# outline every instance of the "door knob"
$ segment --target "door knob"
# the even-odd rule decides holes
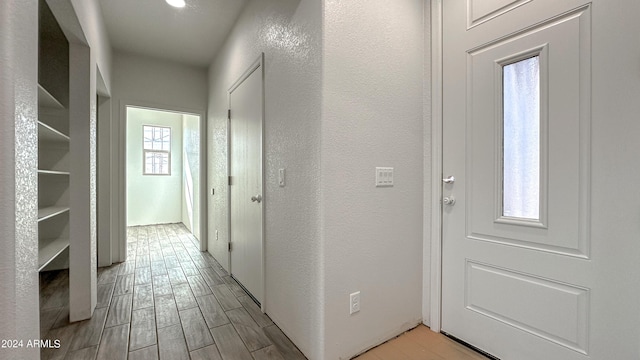
[[[455,181],[455,177],[453,176],[449,176],[446,178],[442,179],[443,183],[448,184],[453,184]]]
[[[444,197],[443,200],[444,205],[446,205],[450,206],[454,205],[456,201],[454,197],[452,196],[450,197]]]
[[[262,199],[262,197],[259,193],[258,195],[252,196],[251,199],[252,202],[256,202],[261,203]]]

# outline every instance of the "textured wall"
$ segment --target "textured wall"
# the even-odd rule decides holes
[[[324,257],[325,359],[346,359],[421,322],[422,318],[423,182],[423,53],[424,49],[423,0],[354,0],[350,1],[326,0],[324,8],[323,81],[321,179],[323,219],[322,242]],[[390,188],[375,188],[375,166],[395,167],[395,186]],[[349,316],[349,293],[361,290],[361,312]]]
[[[0,61],[0,73],[2,88],[0,101],[1,111],[0,141],[2,148],[0,200],[6,205],[0,211],[3,248],[0,263],[0,339],[39,339],[38,318],[37,227],[37,128],[36,124],[37,112],[37,64],[38,18],[37,1],[2,1],[0,15]],[[92,115],[88,116],[87,127],[88,159],[86,200],[88,204],[88,237],[93,240],[88,242],[87,249],[95,255],[95,150],[95,101],[87,105]],[[82,27],[77,23],[78,19],[88,27],[100,21],[98,12],[75,14],[70,2],[51,1],[54,13],[62,15],[61,20],[73,34],[82,33]],[[108,69],[110,48],[107,41],[102,41],[102,52],[98,55],[92,52],[90,77],[95,85],[95,75],[96,61],[103,63],[103,68]],[[19,355],[5,355],[5,349],[0,350],[0,358],[39,358],[39,350],[22,348]],[[94,270],[85,272],[86,276],[95,278],[95,256],[88,255],[82,260]],[[88,285],[88,291],[95,295],[95,281]],[[89,296],[88,301],[95,303],[95,296]],[[95,86],[87,91],[95,95]],[[74,39],[85,39],[84,34]],[[90,36],[89,43],[95,44]]]
[[[308,357],[320,360],[322,346],[321,329],[322,325],[319,268],[321,257],[319,250],[319,152],[321,68],[320,63],[321,2],[312,0],[254,0],[249,2],[209,70],[208,151],[208,184],[216,190],[215,196],[209,195],[209,251],[228,270],[227,155],[227,127],[228,89],[257,58],[261,52],[265,52],[265,137],[266,141],[265,166],[266,258],[266,293],[265,306],[268,314]],[[286,167],[287,185],[281,189],[277,182],[277,170]],[[219,241],[215,237],[215,230],[219,230]]]
[[[182,222],[182,190],[183,168],[182,115],[177,113],[157,111],[138,108],[127,108],[127,160],[127,226],[156,224],[177,223]],[[143,175],[143,125],[147,125],[167,127],[171,128],[171,175]]]
[[[39,338],[39,318],[37,256],[37,124],[37,81],[38,3],[34,0],[8,0],[0,2],[0,204],[0,280],[0,339],[5,340],[13,339],[26,341]],[[24,348],[16,350],[0,349],[0,359],[39,359],[39,350]]]

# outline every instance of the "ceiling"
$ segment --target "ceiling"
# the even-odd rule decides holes
[[[202,67],[208,66],[223,43],[245,4],[247,0],[186,0],[187,5],[183,8],[175,8],[169,5],[163,0],[99,0],[110,40],[114,50],[150,56]]]

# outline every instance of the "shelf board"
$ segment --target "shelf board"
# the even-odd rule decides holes
[[[39,106],[63,110],[65,107],[52,95],[44,88],[38,83],[38,102]]]
[[[43,141],[56,142],[69,142],[70,139],[68,135],[66,135],[50,126],[42,122],[38,121],[38,136],[39,140]]]
[[[59,238],[55,239],[45,239],[39,241],[38,266],[39,266],[38,271],[42,271],[45,267],[65,250],[69,247],[70,243],[69,238]]]
[[[70,172],[66,171],[47,170],[43,170],[39,169],[38,172],[38,174],[49,175],[59,175],[66,176],[70,175]]]
[[[48,219],[66,212],[70,210],[68,206],[52,206],[50,207],[49,207],[38,209],[38,222]]]

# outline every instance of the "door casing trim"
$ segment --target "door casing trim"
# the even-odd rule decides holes
[[[442,56],[443,44],[443,27],[442,0],[430,0],[431,12],[431,98],[431,176],[431,232],[429,238],[425,238],[424,247],[430,246],[430,279],[423,278],[423,286],[429,295],[429,318],[425,319],[433,332],[441,332],[442,284],[442,207],[441,202],[442,196],[443,160],[442,156],[443,146],[442,142],[443,128],[443,100],[442,96],[443,84],[443,60]],[[423,299],[426,303],[427,298]]]

